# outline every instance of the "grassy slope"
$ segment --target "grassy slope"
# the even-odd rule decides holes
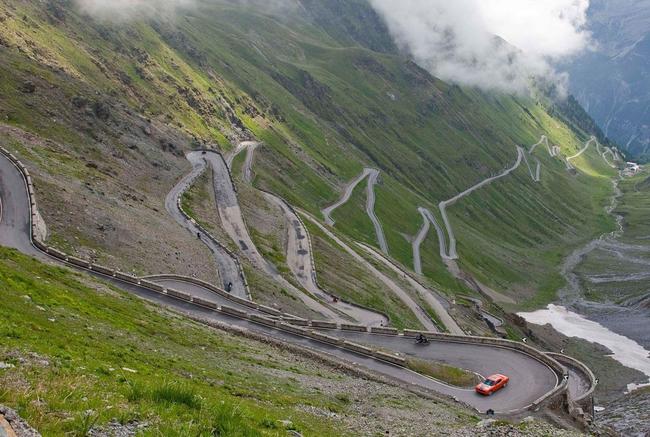
[[[293,40],[290,45],[302,49],[300,61],[287,66],[286,56],[280,68],[294,82],[300,82],[306,71],[324,86],[335,108],[321,108],[310,100],[309,89],[290,91],[323,119],[335,121],[345,126],[344,136],[362,152],[361,159],[370,159],[390,176],[394,175],[399,185],[392,190],[401,195],[397,203],[379,193],[378,213],[395,248],[393,256],[406,265],[412,264],[409,248],[398,233],[417,228],[416,206],[434,204],[508,165],[515,157],[515,144],[533,144],[543,132],[568,155],[578,150],[586,137],[581,133],[572,131],[546,113],[542,107],[530,100],[505,97],[487,97],[474,91],[465,91],[433,81],[424,84],[426,91],[439,98],[440,109],[422,118],[413,113],[413,106],[426,103],[415,93],[404,73],[417,74],[394,57],[373,54],[359,48],[335,49]],[[499,193],[476,193],[483,199],[458,206],[453,213],[455,222],[460,221],[458,234],[468,235],[460,245],[461,252],[467,259],[464,266],[485,282],[518,294],[522,301],[533,298],[537,290],[544,293],[532,302],[539,303],[551,298],[559,278],[552,272],[561,254],[604,228],[600,206],[608,194],[607,169],[597,164],[594,151],[587,152],[588,159],[575,162],[591,177],[577,181],[563,170],[562,164],[545,162],[552,169],[541,190],[523,175],[498,187]],[[374,234],[363,214],[362,187],[358,187],[352,200],[353,205],[338,211],[339,225],[349,235],[374,244]],[[302,179],[288,191],[278,184],[277,178],[268,183],[275,171],[270,166],[261,173],[260,184],[268,186],[308,209],[314,210],[311,194],[307,203],[298,198]],[[336,164],[331,154],[317,142],[304,144],[322,153],[313,157],[330,172]],[[490,221],[481,221],[480,233],[475,220],[488,205],[492,208]],[[336,173],[349,179],[361,170],[357,167],[350,173],[349,166],[340,166]],[[299,122],[287,117],[287,123],[293,132],[309,131]],[[499,225],[506,217],[509,224],[516,225],[515,232],[506,231]],[[384,96],[388,89],[401,97],[394,102]],[[370,73],[359,65],[372,65]],[[312,192],[321,188],[310,183]],[[353,130],[356,121],[363,129]],[[522,255],[529,262],[521,264]],[[531,276],[530,264],[536,268]],[[497,240],[500,247],[492,247]],[[320,206],[333,200],[335,195]]]
[[[612,301],[626,305],[630,299],[641,297],[647,293],[648,285],[647,279],[632,281],[594,283],[588,280],[586,276],[608,274],[620,276],[644,273],[647,269],[646,265],[619,258],[618,253],[607,250],[597,249],[587,255],[578,267],[577,271],[582,280],[582,286],[589,299],[599,301]],[[640,246],[638,250],[628,249],[621,249],[621,255],[648,261],[650,257],[647,250],[650,233],[650,218],[649,214],[650,202],[650,181],[647,169],[634,176],[623,178],[619,184],[622,194],[614,214],[623,215],[623,234],[618,240],[633,247]]]
[[[639,238],[647,238],[650,234],[650,170],[648,166],[644,166],[643,171],[633,177],[623,180],[620,185],[623,195],[620,200],[618,208],[613,212],[624,216],[624,230],[623,241],[633,244],[638,242]]]
[[[314,257],[319,284],[330,292],[350,301],[380,310],[389,316],[391,325],[400,328],[405,328],[413,326],[421,327],[414,314],[403,305],[400,300],[362,266],[330,239],[318,228],[308,221],[304,222],[310,233],[314,249]]]
[[[121,99],[145,114],[198,138],[230,149],[226,136],[232,136],[238,123],[266,143],[256,163],[256,184],[282,195],[292,203],[314,213],[338,197],[338,188],[368,164],[382,170],[382,183],[377,189],[377,212],[389,240],[393,258],[407,266],[412,266],[410,247],[402,234],[413,235],[421,224],[417,206],[426,206],[434,210],[437,203],[512,164],[516,144],[531,145],[544,133],[568,155],[578,150],[588,133],[568,126],[557,114],[552,118],[547,101],[489,94],[444,84],[371,37],[366,47],[383,47],[380,52],[363,47],[300,11],[290,13],[287,20],[263,9],[219,2],[200,2],[198,8],[178,15],[173,24],[158,19],[121,26],[94,23],[67,10],[63,22],[24,3],[10,3],[13,12],[2,35],[13,44],[29,41],[39,49],[26,49],[38,62],[59,65],[70,77],[71,88],[78,81]],[[560,162],[553,162],[538,148],[544,166],[542,183],[533,185],[523,169],[451,207],[450,214],[457,234],[463,267],[487,283],[533,305],[550,300],[559,280],[554,268],[563,253],[605,228],[601,206],[609,191],[608,170],[598,163],[593,149],[575,163],[585,172],[576,177],[567,173]],[[451,292],[457,291],[457,284],[440,268],[431,235],[423,251],[425,274]],[[367,220],[360,217],[361,196],[354,197],[352,222],[338,221],[347,234],[371,242]],[[51,131],[30,121],[28,109],[12,121],[46,136],[66,137],[65,129]],[[18,17],[29,16],[27,23]]]
[[[1,402],[17,406],[28,420],[43,433],[80,432],[85,422],[85,412],[90,409],[93,422],[104,423],[114,416],[123,422],[135,419],[151,423],[150,433],[163,429],[166,435],[204,434],[223,426],[226,434],[254,435],[258,432],[276,433],[277,421],[290,415],[297,428],[334,434],[333,428],[325,421],[293,409],[298,403],[337,409],[338,400],[307,392],[289,377],[270,379],[263,369],[275,368],[298,373],[309,371],[300,364],[293,365],[273,351],[274,358],[265,355],[271,349],[203,327],[167,313],[163,313],[137,299],[99,285],[97,290],[81,284],[88,281],[64,269],[47,267],[3,248],[0,262],[2,299],[11,311],[4,314],[0,327],[3,358],[17,365],[16,370],[2,372]],[[46,366],[31,365],[18,360],[23,356],[38,356],[50,363]],[[166,386],[172,394],[161,395],[155,391]]]
[[[287,429],[295,429],[307,435],[341,435],[342,422],[328,417],[332,412],[345,415],[344,426],[352,433],[360,432],[354,423],[358,407],[366,404],[396,412],[424,408],[442,413],[452,407],[428,402],[425,407],[409,395],[375,383],[363,382],[326,366],[258,342],[231,335],[187,320],[69,270],[45,265],[6,249],[0,249],[0,297],[6,309],[0,322],[0,360],[16,367],[0,371],[0,402],[18,409],[21,415],[45,435],[83,435],[90,425],[102,425],[114,418],[123,423],[134,420],[148,424],[144,435],[284,435]],[[445,425],[451,428],[470,423],[470,416],[458,409]],[[345,393],[352,387],[368,391],[366,399],[359,399],[355,393]],[[391,393],[382,401],[371,393],[387,393]]]

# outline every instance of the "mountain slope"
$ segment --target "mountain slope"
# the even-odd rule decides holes
[[[302,356],[295,351],[233,333],[208,327],[124,293],[84,275],[46,265],[7,249],[0,247],[0,298],[11,311],[0,319],[0,385],[0,403],[13,405],[27,421],[44,435],[87,435],[91,428],[96,434],[113,435],[132,431],[149,435],[211,435],[234,436],[285,435],[293,430],[307,435],[376,434],[389,426],[396,430],[415,429],[423,435],[443,423],[448,432],[471,432],[475,421],[469,411],[447,402],[425,400],[405,390],[366,378],[309,354]],[[413,424],[414,413],[420,418]]]
[[[53,243],[100,258],[113,258],[127,267],[134,258],[143,274],[163,271],[160,260],[145,254],[167,252],[165,261],[186,274],[197,265],[185,248],[197,244],[174,225],[157,202],[189,166],[182,158],[182,151],[208,144],[226,151],[240,140],[254,137],[265,143],[255,164],[255,185],[281,195],[293,205],[315,214],[339,197],[339,189],[368,166],[381,170],[375,211],[385,231],[392,258],[410,269],[413,264],[410,240],[422,226],[418,206],[436,210],[437,204],[513,164],[518,144],[528,148],[546,134],[566,157],[578,152],[591,133],[545,100],[492,94],[442,83],[394,50],[378,18],[366,2],[298,2],[296,7],[279,11],[251,3],[205,1],[170,18],[155,17],[117,24],[82,15],[66,1],[50,0],[45,7],[12,0],[1,5],[4,26],[0,30],[0,67],[4,80],[0,94],[4,121],[3,140],[33,167]],[[591,147],[575,164],[583,171],[568,173],[563,162],[536,151],[543,167],[541,183],[534,183],[524,168],[462,200],[448,210],[457,236],[461,268],[521,303],[538,304],[551,298],[560,278],[555,269],[562,254],[609,226],[602,212],[613,172]],[[443,267],[433,232],[422,247],[425,280],[449,293],[470,292]],[[336,229],[351,238],[375,245],[366,232],[370,222],[354,219],[354,214],[365,214],[365,198],[355,195],[348,207],[353,220],[337,219]],[[290,306],[292,301],[262,276],[253,293],[258,300]],[[91,221],[81,213],[66,221],[58,207],[61,192],[84,194],[64,197],[71,211],[91,211]],[[114,213],[115,203],[135,195],[132,206]],[[119,185],[125,174],[132,174],[134,181]],[[114,245],[115,235],[133,235]],[[105,225],[95,218],[107,210]],[[88,178],[95,178],[95,186],[83,187]],[[153,220],[159,225],[138,227]]]
[[[633,157],[647,160],[650,155],[650,128],[647,121],[650,116],[650,92],[648,70],[650,59],[650,2],[646,0],[626,0],[608,1],[596,0],[591,2],[589,13],[590,27],[598,47],[593,53],[588,53],[574,61],[569,68],[571,75],[571,90],[603,129],[608,136],[619,143]]]

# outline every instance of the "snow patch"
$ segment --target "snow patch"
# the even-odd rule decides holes
[[[612,352],[611,357],[623,365],[641,372],[650,377],[650,352],[633,340],[612,331],[601,325],[563,307],[558,305],[551,304],[545,309],[524,313],[517,313],[531,323],[541,325],[549,324],[559,332],[569,337],[577,337],[606,347]],[[642,387],[650,385],[650,379],[647,384],[628,384],[628,392]]]

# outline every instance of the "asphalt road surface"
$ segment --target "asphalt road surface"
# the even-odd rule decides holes
[[[407,293],[397,284],[387,276],[381,272],[349,246],[340,239],[311,215],[303,211],[303,215],[323,232],[338,245],[350,255],[358,262],[364,266],[372,275],[380,281],[401,300],[404,305],[411,310],[418,320],[427,330],[434,331],[438,330],[437,326],[426,313],[411,296]]]
[[[374,187],[375,187],[379,175],[379,171],[375,169],[371,169],[368,177],[367,188],[367,193],[366,212],[373,224],[379,246],[382,252],[387,255],[389,253],[388,244],[383,231],[383,228],[375,212],[375,200],[376,200]]]
[[[201,241],[209,248],[213,255],[217,264],[221,281],[221,288],[226,289],[228,284],[232,283],[231,293],[236,296],[243,298],[249,298],[247,290],[236,260],[219,244],[213,240],[207,235],[194,223],[186,218],[181,212],[178,206],[178,200],[186,190],[190,188],[195,178],[199,176],[206,169],[206,165],[205,161],[199,159],[193,161],[193,168],[191,172],[182,178],[179,182],[168,194],[165,201],[165,206],[167,211],[174,219],[178,223],[187,229],[193,235],[201,235]]]
[[[373,224],[379,246],[384,253],[388,255],[388,244],[384,234],[382,225],[375,213],[375,197],[374,186],[376,185],[379,174],[379,170],[371,168],[364,168],[362,173],[356,178],[348,184],[339,200],[333,204],[325,208],[321,211],[327,225],[332,226],[336,224],[331,215],[336,209],[348,202],[354,190],[358,184],[368,177],[366,192],[366,213]]]
[[[416,291],[421,298],[423,298],[434,311],[440,320],[451,334],[460,335],[464,335],[463,331],[448,312],[443,304],[440,294],[430,289],[425,287],[417,281],[407,272],[403,270],[395,264],[372,248],[364,244],[358,243],[360,247],[385,266],[399,275]]]
[[[466,190],[447,200],[439,203],[439,208],[447,231],[449,242],[449,251],[447,255],[448,259],[458,259],[458,255],[456,249],[456,240],[451,223],[447,215],[446,208],[465,196],[482,187],[498,179],[505,177],[518,168],[523,158],[524,152],[521,147],[517,147],[517,158],[515,164],[500,174],[487,178]]]

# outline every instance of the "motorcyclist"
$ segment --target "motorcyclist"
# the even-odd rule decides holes
[[[428,339],[421,333],[418,333],[417,337],[416,335],[416,341],[419,345],[420,344],[428,343]]]
[[[226,285],[226,290],[227,292],[231,292],[233,284],[232,282],[228,282],[227,287]]]

